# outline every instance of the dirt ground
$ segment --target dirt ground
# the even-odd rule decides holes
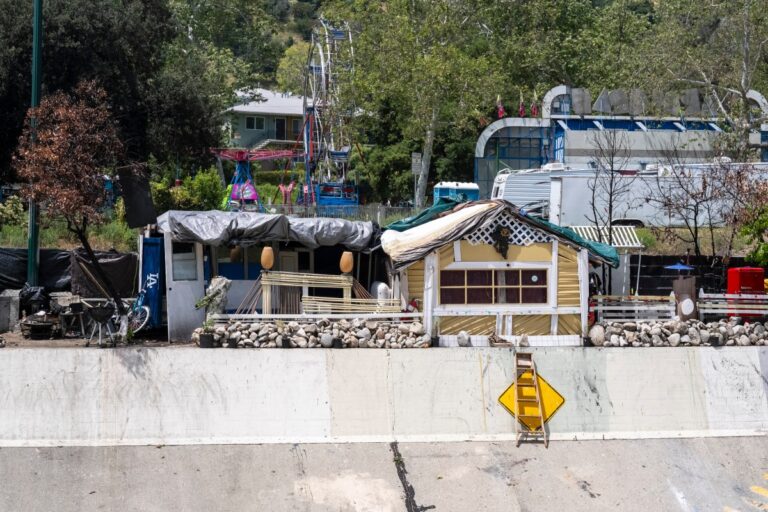
[[[72,348],[85,347],[87,340],[76,335],[62,338],[58,338],[39,340],[28,339],[24,338],[20,332],[9,332],[0,334],[5,342],[7,347],[36,348]],[[132,341],[131,346],[159,347],[163,346],[170,347],[178,347],[189,346],[192,342],[184,343],[169,343],[166,338],[164,330],[150,330],[150,331],[138,333]],[[94,341],[91,345],[92,348],[98,349]],[[116,346],[127,346],[123,343]]]

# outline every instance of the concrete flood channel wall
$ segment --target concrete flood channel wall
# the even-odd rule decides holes
[[[512,381],[513,351],[507,348],[432,348],[416,350],[361,349],[269,350],[201,349],[189,346],[176,348],[65,349],[7,348],[0,350],[0,446],[112,445],[404,441],[513,440],[513,418],[496,400]],[[548,425],[553,439],[582,439],[749,435],[768,434],[768,347],[570,348],[532,348],[541,375],[567,399]]]

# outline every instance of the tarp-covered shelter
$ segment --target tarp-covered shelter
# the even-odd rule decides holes
[[[186,211],[169,211],[158,217],[158,228],[163,232],[168,232],[173,240],[179,242],[195,242],[215,246],[223,246],[236,245],[245,247],[273,242],[295,242],[312,249],[322,246],[342,245],[352,251],[369,251],[379,231],[373,223],[331,218],[307,218],[291,217],[280,214],[270,214],[251,212],[229,212],[213,210],[204,212]]]
[[[231,280],[226,309],[232,312],[239,306],[261,274],[261,249],[270,245],[274,254],[274,271],[313,274],[339,274],[339,259],[343,250],[352,251],[355,256],[353,276],[367,288],[380,265],[371,249],[378,245],[379,227],[373,223],[331,218],[302,218],[283,215],[252,212],[227,212],[215,211],[169,211],[158,217],[158,229],[164,236],[164,261],[169,340],[188,340],[194,328],[202,324],[205,312],[194,308],[195,303],[204,295],[205,287],[213,276],[222,276]]]
[[[491,334],[507,339],[527,333],[533,344],[580,344],[582,335],[586,335],[588,302],[588,275],[590,262],[618,266],[618,256],[615,249],[607,245],[585,240],[571,230],[528,216],[506,200],[470,202],[457,206],[453,212],[403,232],[387,231],[381,237],[382,249],[391,259],[394,272],[393,287],[396,295],[406,303],[416,300],[424,314],[425,327],[441,337],[441,343],[452,345],[462,331],[483,343]]]

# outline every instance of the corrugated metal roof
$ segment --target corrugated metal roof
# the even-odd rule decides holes
[[[613,243],[612,246],[618,249],[643,249],[644,246],[638,237],[635,226],[611,226]],[[587,240],[606,243],[609,239],[607,226],[600,226],[600,233],[595,226],[569,226],[569,228],[576,232],[578,235]]]
[[[253,90],[248,93],[257,93],[266,101],[253,101],[231,107],[230,111],[237,113],[250,114],[259,114],[288,115],[303,116],[303,96],[286,94],[261,88]]]

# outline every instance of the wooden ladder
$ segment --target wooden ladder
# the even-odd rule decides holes
[[[548,438],[544,423],[543,412],[536,368],[531,353],[515,352],[515,409],[517,422],[515,420],[516,446],[519,447],[524,438],[540,438],[548,448]],[[521,420],[538,420],[540,428],[532,430]],[[523,391],[533,389],[533,396]],[[530,375],[525,375],[527,371]]]

